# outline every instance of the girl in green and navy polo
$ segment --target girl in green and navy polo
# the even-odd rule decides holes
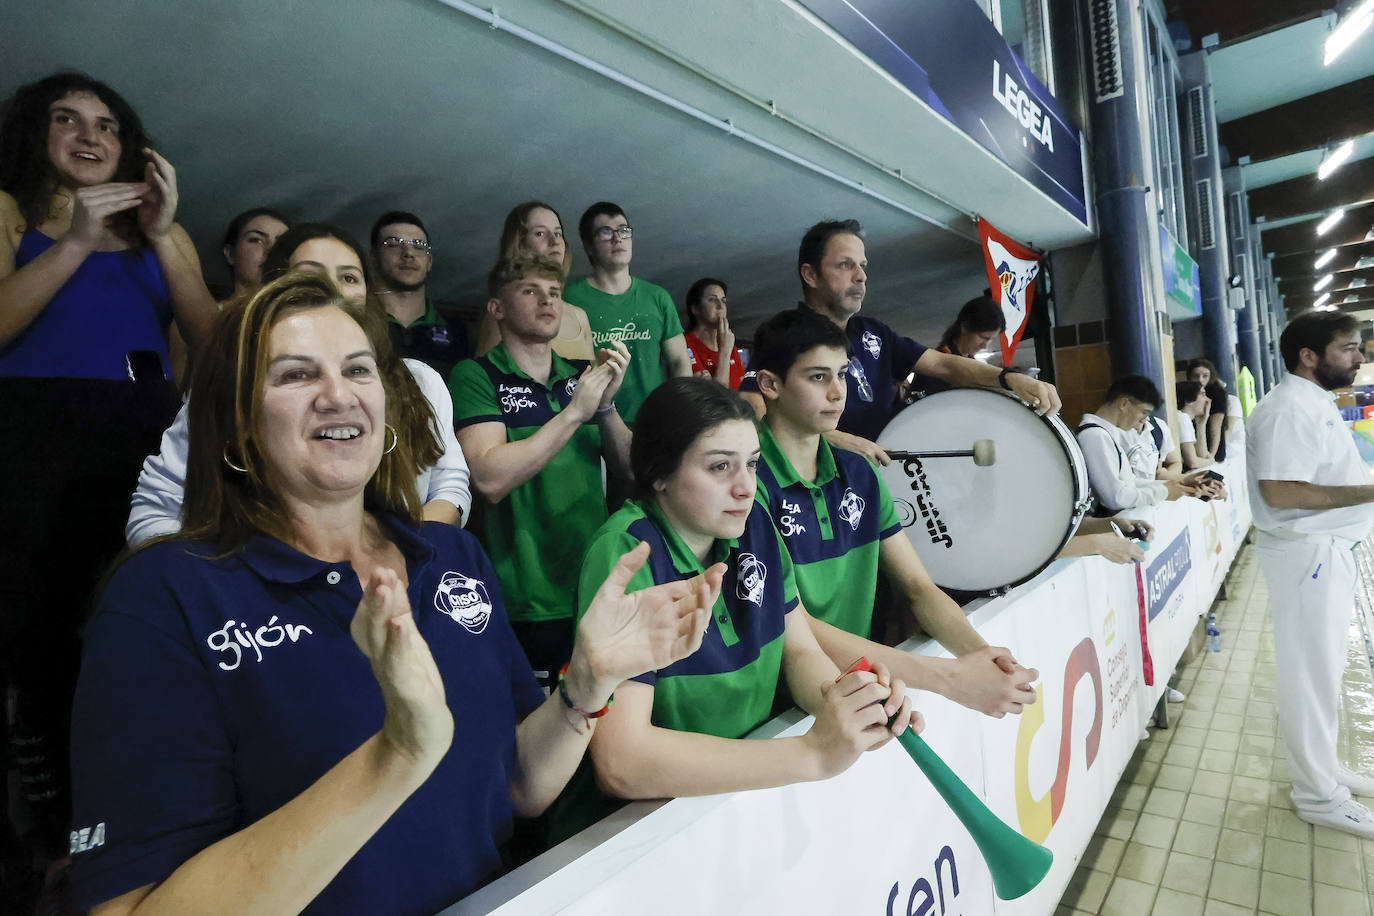
[[[583,561],[578,606],[584,609],[618,556],[643,540],[651,545],[649,561],[632,577],[627,591],[688,578],[717,563],[725,566],[723,583],[700,648],[686,659],[623,683],[591,746],[595,771],[585,763],[554,811],[554,841],[574,834],[615,807],[608,795],[626,799],[715,794],[827,778],[846,769],[862,752],[878,746],[907,727],[921,727],[903,686],[883,669],[874,677],[860,671],[843,675],[819,648],[799,603],[791,561],[767,512],[755,499],[759,440],[751,407],[735,393],[707,379],[681,378],[668,381],[649,396],[640,412],[630,457],[638,494],[605,523],[593,539]],[[767,719],[781,673],[800,706],[817,717],[805,736],[767,741],[738,741]],[[884,724],[896,713],[891,731]]]

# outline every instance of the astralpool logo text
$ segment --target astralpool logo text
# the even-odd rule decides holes
[[[1148,601],[1148,620],[1153,621],[1163,609],[1191,568],[1191,547],[1189,529],[1185,527],[1160,555],[1147,567],[1146,578]]]

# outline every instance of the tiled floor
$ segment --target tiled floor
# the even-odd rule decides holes
[[[1140,743],[1054,916],[1109,914],[1113,916],[1225,916],[1261,913],[1283,916],[1374,916],[1374,842],[1300,821],[1291,807],[1284,749],[1276,737],[1273,638],[1265,610],[1267,589],[1250,547],[1238,557],[1228,585],[1228,600],[1215,605],[1224,644],[1221,654],[1201,653],[1177,674],[1187,702],[1170,707],[1172,729],[1150,729],[1150,739]],[[1345,679],[1346,705],[1341,732],[1342,759],[1374,774],[1374,689],[1368,656],[1355,626]]]

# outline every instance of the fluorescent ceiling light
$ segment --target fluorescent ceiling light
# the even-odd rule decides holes
[[[1320,269],[1336,257],[1337,249],[1333,247],[1323,252],[1314,264],[1314,269]]]
[[[1365,0],[1339,20],[1336,27],[1325,40],[1323,65],[1328,66],[1361,35],[1374,21],[1374,0]]]
[[[1330,293],[1324,293],[1312,303],[1312,308],[1317,309],[1321,308],[1330,298]]]
[[[1321,278],[1314,284],[1313,289],[1314,292],[1319,292],[1333,281],[1333,274],[1328,273]]]
[[[1327,154],[1319,166],[1317,174],[1319,180],[1324,180],[1349,159],[1353,151],[1353,140],[1347,140],[1334,150]]]
[[[1338,208],[1322,220],[1316,228],[1316,235],[1323,235],[1333,227],[1338,222],[1343,218],[1345,212],[1343,208]]]

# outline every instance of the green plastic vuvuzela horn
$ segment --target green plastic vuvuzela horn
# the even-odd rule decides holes
[[[896,739],[972,836],[990,870],[997,898],[1008,900],[1019,898],[1038,885],[1048,872],[1053,862],[1051,850],[1027,838],[1006,824],[987,807],[928,745],[920,736],[907,729]],[[872,670],[866,659],[862,658],[849,670]]]

